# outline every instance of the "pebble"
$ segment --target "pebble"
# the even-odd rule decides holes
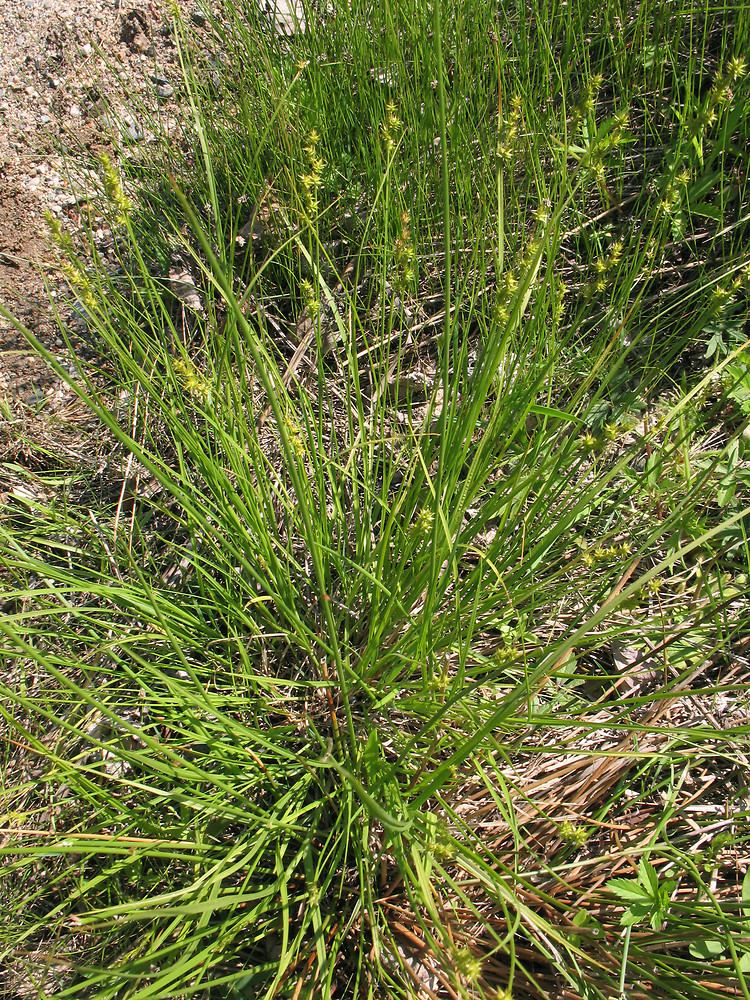
[[[269,19],[278,34],[288,36],[306,32],[305,12],[302,0],[260,0],[259,6]]]
[[[143,33],[137,33],[129,44],[133,52],[145,54],[151,49],[151,44],[147,36]]]
[[[143,130],[133,117],[129,115],[125,115],[122,119],[121,124],[121,132],[124,139],[131,142],[138,142],[142,140],[144,136]]]
[[[151,78],[155,85],[155,89],[157,96],[163,99],[166,99],[174,95],[174,88],[166,78],[154,74]]]

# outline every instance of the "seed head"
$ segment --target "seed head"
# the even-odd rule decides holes
[[[745,76],[747,72],[747,64],[745,58],[742,56],[733,56],[729,61],[727,65],[727,74],[732,82],[735,82]]]
[[[580,439],[583,446],[588,450],[592,450],[596,447],[597,441],[596,437],[592,432],[588,431],[583,434]]]
[[[416,523],[416,527],[419,534],[426,535],[431,532],[434,521],[434,512],[427,508],[423,508],[417,513]]]
[[[105,193],[115,209],[117,222],[121,224],[125,222],[133,206],[131,201],[125,194],[120,175],[111,159],[106,153],[102,153],[99,158],[103,169],[103,181]]]
[[[457,951],[455,955],[456,966],[461,975],[471,984],[477,984],[481,978],[482,970],[482,961],[476,956],[468,948],[464,948]]]
[[[582,847],[588,840],[588,831],[583,827],[566,820],[561,825],[559,831],[562,840],[577,847]]]
[[[178,377],[179,382],[185,392],[199,400],[205,402],[210,396],[211,387],[205,378],[192,363],[182,358],[178,358],[174,364],[174,370]]]

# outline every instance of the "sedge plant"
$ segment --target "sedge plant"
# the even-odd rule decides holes
[[[99,161],[111,246],[52,221],[52,237],[79,319],[59,318],[71,347],[83,306],[87,346],[65,366],[19,323],[18,327],[98,419],[109,456],[105,485],[71,473],[51,495],[16,490],[3,516],[2,714],[5,736],[3,908],[8,917],[0,943],[8,980],[56,997],[503,997],[748,996],[743,898],[710,847],[713,811],[686,813],[706,767],[727,775],[739,819],[730,823],[733,850],[746,853],[741,784],[731,766],[747,734],[741,715],[717,716],[720,699],[742,705],[748,550],[742,488],[717,504],[717,488],[741,463],[744,424],[726,417],[727,392],[744,378],[747,351],[738,322],[747,294],[741,185],[726,179],[749,129],[739,52],[749,30],[747,12],[725,10],[720,22],[685,5],[648,3],[653,19],[624,5],[507,4],[457,3],[308,12],[306,32],[280,38],[252,5],[225,5],[200,40],[175,21],[183,75],[181,157],[163,138],[130,162]],[[706,359],[703,339],[720,325],[720,355]],[[708,975],[696,976],[706,946],[719,957]],[[696,827],[708,870],[689,860]],[[702,85],[695,81],[697,38],[707,63]],[[665,86],[679,114],[650,99]]]

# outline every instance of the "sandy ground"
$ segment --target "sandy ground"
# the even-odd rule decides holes
[[[168,103],[174,89],[176,54],[165,0],[0,0],[0,300],[48,346],[62,357],[62,343],[57,337],[44,285],[44,267],[50,256],[46,243],[45,210],[75,224],[78,207],[66,176],[64,154],[107,149],[106,120],[108,101],[123,111],[120,79],[124,79],[129,93],[157,95]],[[25,340],[0,316],[0,407],[0,460],[14,459],[13,424],[24,423],[44,411],[50,414],[71,402],[44,363],[29,354]],[[196,9],[192,0],[180,0],[185,13]]]

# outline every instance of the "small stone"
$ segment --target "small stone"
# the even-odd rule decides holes
[[[305,32],[306,26],[304,6],[301,0],[259,0],[260,7],[269,19],[278,34],[289,36]]]
[[[150,41],[147,34],[148,30],[148,22],[144,14],[137,10],[132,10],[122,17],[121,24],[120,39],[134,52],[146,53],[150,48]]]
[[[78,300],[71,306],[71,312],[70,321],[76,332],[84,332],[90,324],[91,317],[89,311],[83,303]]]
[[[190,272],[177,265],[170,270],[168,280],[173,294],[192,310],[199,313],[203,313],[203,307],[201,295]]]
[[[143,33],[137,33],[130,44],[131,51],[144,54],[148,52],[150,48],[150,43],[148,37]]]
[[[81,51],[84,57],[88,57],[92,55],[93,49],[91,43],[86,43],[82,46]]]
[[[124,139],[129,142],[140,142],[144,137],[144,132],[135,119],[126,114],[121,121],[121,132]]]
[[[154,75],[151,78],[155,85],[155,90],[158,97],[164,99],[171,97],[174,93],[174,88],[165,77]]]

